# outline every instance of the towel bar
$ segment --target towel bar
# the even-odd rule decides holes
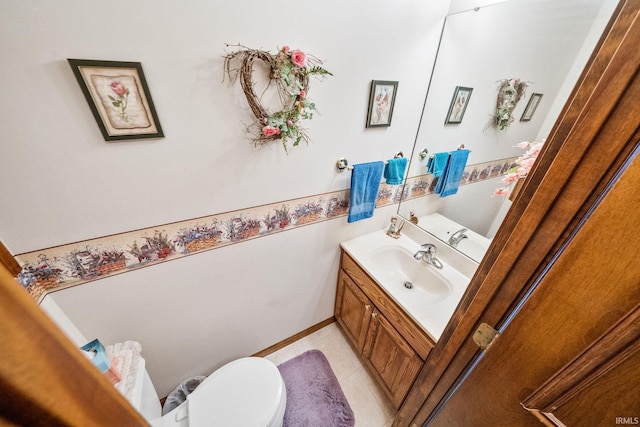
[[[336,167],[338,171],[339,172],[343,172],[346,170],[352,170],[353,166],[349,165],[348,160],[344,158],[341,158],[336,161]],[[394,155],[394,158],[400,158],[404,157],[403,153],[404,152],[400,151]],[[383,163],[388,164],[387,160]]]
[[[462,145],[458,146],[457,150],[460,150],[465,149],[465,145],[464,144],[460,144]],[[428,156],[430,157],[428,158],[434,158],[434,155],[432,154]],[[421,160],[423,160],[423,158],[421,155]],[[471,152],[471,150],[468,151]],[[424,151],[427,149],[423,150]]]

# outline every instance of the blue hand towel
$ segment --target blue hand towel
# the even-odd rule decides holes
[[[450,153],[449,161],[445,172],[439,181],[436,188],[436,192],[440,194],[440,197],[444,197],[455,194],[457,193],[460,181],[461,181],[470,151],[465,149],[460,149]]]
[[[386,179],[386,183],[390,185],[398,185],[403,183],[405,171],[407,166],[408,160],[405,158],[402,157],[398,158],[390,159],[385,167],[384,172],[384,178]]]
[[[348,223],[372,217],[374,212],[379,187],[382,177],[384,166],[384,161],[373,162],[354,165],[351,178],[350,203],[349,208]]]
[[[449,160],[449,153],[445,152],[439,152],[441,153],[436,153],[431,157],[429,159],[427,165],[427,172],[432,174],[436,177],[440,177],[445,170]]]

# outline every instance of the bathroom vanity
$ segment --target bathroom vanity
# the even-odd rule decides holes
[[[341,244],[341,257],[335,307],[335,316],[342,329],[371,372],[396,408],[400,407],[469,282],[469,278],[444,261],[443,271],[433,271],[434,267],[413,258],[414,249],[419,249],[420,245],[403,235],[400,239],[390,239],[382,230]]]
[[[434,344],[432,340],[358,265],[349,255],[342,251],[341,264],[338,279],[335,314],[337,320],[354,346],[396,407],[399,408]]]

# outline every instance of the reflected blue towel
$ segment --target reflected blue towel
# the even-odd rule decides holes
[[[465,149],[457,150],[450,153],[449,160],[445,173],[439,180],[436,187],[436,193],[440,194],[440,197],[444,197],[455,194],[457,193],[460,181],[461,181],[470,151]]]
[[[379,186],[381,181],[384,168],[384,161],[373,162],[354,165],[351,178],[350,202],[348,220],[349,223],[372,217],[374,212]]]
[[[434,153],[433,157],[429,157],[427,164],[427,172],[432,174],[436,177],[440,177],[445,170],[449,160],[449,153],[445,152],[441,152],[439,153]]]
[[[386,183],[390,185],[398,185],[403,183],[405,171],[407,166],[408,160],[405,158],[402,157],[398,158],[390,159],[385,167],[384,172],[384,178],[386,179]]]

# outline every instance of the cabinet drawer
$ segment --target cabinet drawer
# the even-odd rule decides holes
[[[424,361],[433,347],[434,343],[427,333],[378,285],[368,275],[347,253],[342,250],[341,265],[342,269],[349,275],[376,307],[386,318]]]

